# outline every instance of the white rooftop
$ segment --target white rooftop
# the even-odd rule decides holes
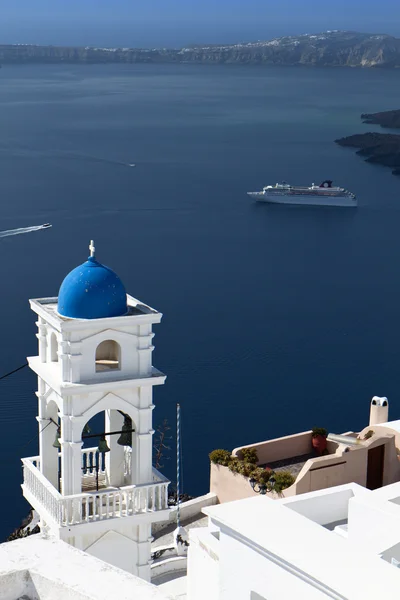
[[[329,597],[359,600],[375,599],[383,597],[387,600],[399,600],[400,570],[391,564],[392,559],[400,559],[400,482],[376,491],[370,491],[356,484],[349,484],[280,500],[272,500],[267,496],[260,496],[207,508],[203,510],[221,531],[240,539],[247,545],[273,562],[279,561],[283,564],[289,565],[296,577],[307,580],[312,587],[321,586]],[[399,499],[399,503],[394,502],[392,498]]]
[[[392,429],[397,432],[400,432],[400,420],[396,420],[394,421],[393,421],[381,423],[371,426],[371,428],[374,427],[384,427]]]
[[[156,587],[143,580],[83,552],[63,542],[37,535],[6,543],[0,545],[0,600],[15,600],[24,596],[31,600],[165,600],[171,597],[164,594]]]

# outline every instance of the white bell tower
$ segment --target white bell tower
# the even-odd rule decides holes
[[[42,529],[70,544],[149,581],[151,558],[151,524],[168,519],[168,480],[152,466],[152,436],[153,386],[163,384],[166,376],[152,366],[153,336],[152,325],[161,322],[161,313],[127,294],[121,281],[115,273],[96,260],[94,245],[91,241],[89,259],[69,274],[62,283],[58,298],[43,298],[30,301],[32,310],[38,315],[39,355],[28,359],[30,367],[38,376],[38,390],[39,456],[22,459],[24,471],[23,494],[40,516]],[[104,413],[104,425],[88,434],[85,426],[91,418],[100,413]],[[124,428],[131,437],[131,447],[121,445],[120,433]],[[106,434],[99,452],[97,433]],[[92,447],[83,447],[86,432],[87,441],[93,441]]]

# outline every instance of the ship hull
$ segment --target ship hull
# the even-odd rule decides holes
[[[305,206],[321,206],[344,207],[348,207],[352,208],[357,207],[357,200],[347,196],[330,196],[326,195],[322,196],[310,195],[306,195],[270,194],[267,192],[248,192],[248,195],[257,201],[274,204],[307,205]]]

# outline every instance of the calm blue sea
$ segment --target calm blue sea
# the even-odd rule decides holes
[[[399,344],[400,324],[400,180],[381,167],[368,165],[352,151],[334,145],[334,138],[368,130],[360,121],[360,113],[400,107],[400,74],[393,71],[205,66],[64,66],[3,67],[0,71],[0,231],[50,222],[53,229],[1,239],[0,350],[0,375],[20,365],[37,351],[35,319],[27,299],[55,295],[64,276],[87,257],[89,240],[95,239],[98,258],[117,271],[130,293],[165,313],[162,324],[156,327],[154,364],[169,375],[165,386],[155,390],[155,425],[167,418],[173,428],[177,401],[182,404],[184,491],[195,495],[208,491],[208,452],[217,447],[229,448],[318,426],[337,432],[363,427],[367,423],[370,397],[375,394],[389,396],[391,418],[400,418]],[[0,540],[13,531],[29,509],[21,493],[21,457],[37,454],[36,379],[26,370],[0,382],[1,479],[0,510]],[[307,184],[329,178],[358,194],[359,210],[256,205],[246,196],[246,192],[283,179],[298,184]],[[165,459],[164,470],[174,480],[174,440]]]

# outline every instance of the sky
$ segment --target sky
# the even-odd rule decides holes
[[[323,31],[329,29],[341,29],[387,33],[400,37],[400,0],[270,0],[0,0],[0,44],[25,43],[67,45],[150,47],[158,46],[179,47],[190,44],[205,43],[231,43],[271,38],[276,36]]]

